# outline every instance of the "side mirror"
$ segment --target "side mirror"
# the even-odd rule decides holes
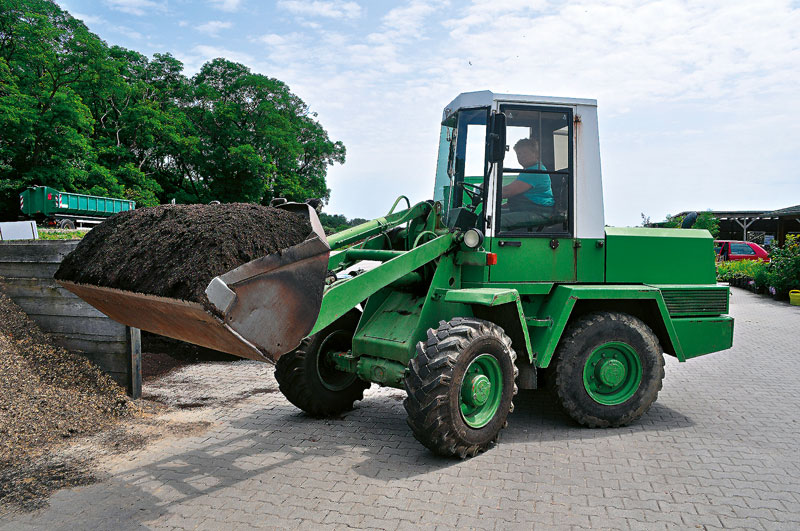
[[[487,139],[487,158],[489,163],[495,163],[503,161],[506,150],[506,115],[503,113],[495,113],[491,115],[489,133]]]

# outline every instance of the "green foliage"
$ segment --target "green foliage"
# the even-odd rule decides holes
[[[769,265],[767,280],[770,286],[780,295],[786,296],[790,290],[800,289],[800,238],[796,235],[788,235],[784,247],[773,246],[770,253],[770,257],[771,261]]]
[[[700,212],[693,228],[696,229],[705,229],[709,231],[714,239],[718,239],[720,231],[719,220],[713,216],[710,212]]]
[[[345,216],[338,214],[327,214],[323,212],[318,215],[325,231],[326,235],[333,234],[361,224],[369,220],[362,218],[355,218],[348,220]]]
[[[82,239],[89,231],[85,229],[67,230],[55,229],[39,229],[38,234],[40,240],[67,240]]]
[[[706,211],[698,213],[698,216],[692,228],[695,229],[705,229],[709,231],[714,239],[718,239],[720,230],[719,227],[719,220],[712,215],[711,212]],[[680,228],[685,216],[676,216],[672,217],[668,215],[667,217],[667,221],[662,224],[663,227],[672,228]],[[644,220],[645,218],[644,214],[642,214]],[[649,223],[649,218],[646,219]]]
[[[763,279],[767,269],[767,263],[762,261],[750,260],[741,260],[737,261],[726,261],[717,263],[717,279],[724,282],[729,282],[737,279],[748,280],[752,280],[757,276]],[[764,287],[763,283],[758,287]]]
[[[142,207],[175,200],[179,202],[239,201],[268,203],[275,196],[301,201],[311,197],[329,198],[326,182],[327,167],[345,160],[344,144],[331,140],[308,107],[279,80],[251,72],[246,66],[219,58],[208,63],[191,80],[183,74],[183,64],[169,54],[155,54],[151,59],[133,50],[108,45],[54,3],[47,0],[0,0],[0,211],[0,220],[17,218],[19,191],[37,183],[65,191],[134,199]]]

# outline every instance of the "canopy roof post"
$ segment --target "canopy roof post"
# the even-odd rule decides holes
[[[757,217],[752,218],[749,222],[746,220],[750,219],[746,217],[741,219],[744,219],[744,223],[737,218],[733,218],[735,222],[742,227],[743,231],[743,241],[747,241],[747,229],[759,218]]]

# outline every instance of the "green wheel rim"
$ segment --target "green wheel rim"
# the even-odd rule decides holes
[[[493,356],[489,354],[481,354],[473,360],[467,368],[462,381],[459,397],[459,405],[462,417],[466,424],[473,428],[481,428],[487,425],[494,417],[499,408],[503,392],[502,371],[499,361]]]
[[[333,353],[349,350],[349,345],[352,334],[342,330],[338,330],[325,337],[320,346],[316,364],[317,374],[322,385],[327,389],[334,392],[341,391],[349,387],[357,378],[355,374],[341,371],[336,369],[329,355]]]
[[[642,365],[638,354],[630,345],[620,342],[608,342],[594,349],[586,361],[583,372],[584,387],[589,395],[595,402],[605,405],[616,405],[621,404],[633,397],[642,382]]]

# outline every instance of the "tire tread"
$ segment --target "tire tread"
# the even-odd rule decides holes
[[[319,418],[334,416],[346,411],[352,410],[355,402],[363,399],[364,391],[371,385],[367,382],[357,379],[348,388],[335,392],[328,392],[323,396],[313,388],[311,378],[316,378],[316,374],[312,374],[309,368],[315,361],[308,358],[316,355],[315,351],[317,335],[305,338],[295,350],[280,357],[276,365],[275,376],[281,392],[292,404],[314,417]]]
[[[482,444],[469,444],[460,437],[453,426],[448,400],[453,371],[457,364],[459,354],[477,337],[491,336],[501,342],[510,354],[515,380],[518,373],[515,363],[516,354],[511,347],[511,340],[498,325],[478,319],[457,317],[447,322],[441,321],[438,328],[427,330],[427,339],[418,343],[416,347],[416,356],[410,361],[408,374],[405,380],[407,394],[404,405],[408,415],[407,422],[417,440],[436,454],[463,458],[472,457],[485,450],[495,443],[499,435],[499,431],[489,440]],[[508,412],[502,412],[504,416],[513,411],[513,399]],[[512,397],[518,392],[514,382]],[[506,426],[504,421],[501,428]]]
[[[551,363],[555,365],[554,391],[563,410],[578,423],[586,427],[599,428],[619,427],[627,425],[643,416],[655,401],[662,387],[665,374],[663,354],[655,334],[643,321],[631,315],[619,312],[592,312],[582,317],[568,328],[560,342],[556,356]],[[652,381],[646,382],[643,378],[642,385],[649,385],[636,407],[615,419],[603,418],[588,411],[572,397],[572,386],[577,385],[568,375],[582,374],[583,369],[582,365],[583,359],[580,355],[580,341],[593,327],[607,327],[611,325],[620,324],[633,330],[644,339],[652,353],[657,355],[657,373]]]

